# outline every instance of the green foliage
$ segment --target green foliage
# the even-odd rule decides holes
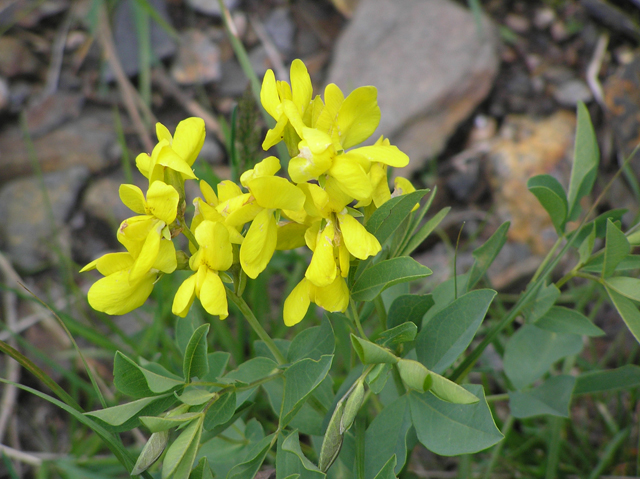
[[[573,376],[562,375],[549,378],[541,385],[529,391],[514,391],[509,394],[510,399],[509,403],[512,415],[517,418],[525,418],[542,415],[550,415],[568,418],[571,399],[576,380]]]
[[[384,290],[396,284],[412,281],[423,278],[432,274],[430,269],[422,265],[410,257],[406,256],[382,261],[366,269],[353,285],[351,289],[351,296],[354,301],[370,301],[374,299]]]

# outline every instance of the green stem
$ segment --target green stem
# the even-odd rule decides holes
[[[187,238],[194,246],[197,249],[199,249],[199,245],[193,234],[184,221],[179,219],[178,222],[182,229],[182,232]]]
[[[543,272],[548,264],[553,258],[554,253],[561,244],[564,239],[564,236],[559,237],[550,250],[543,261],[539,266],[530,282],[532,283],[536,282],[541,273]]]
[[[347,311],[350,318],[356,326],[358,331],[362,338],[368,339],[364,331],[360,321],[359,315],[355,306],[355,303],[350,299],[349,309]]]
[[[505,394],[500,394],[490,395],[485,398],[487,403],[510,400],[509,399],[509,394],[507,393],[503,393]]]
[[[387,329],[387,313],[382,298],[379,294],[374,300],[375,307],[382,329],[385,330]]]
[[[507,437],[513,426],[514,422],[514,416],[509,415],[507,419],[503,425],[502,431],[501,431],[505,439],[505,440],[499,442],[492,450],[490,460],[484,473],[483,479],[490,479],[497,460],[501,453],[505,442]]]
[[[275,358],[277,362],[281,365],[287,362],[285,358],[273,340],[259,322],[243,298],[237,295],[233,292],[227,289],[227,295],[239,309],[249,324],[259,337],[266,345]]]

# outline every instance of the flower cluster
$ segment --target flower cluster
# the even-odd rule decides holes
[[[223,319],[228,315],[227,296],[223,280],[234,263],[239,263],[242,273],[254,279],[266,268],[276,249],[284,250],[307,246],[312,252],[311,260],[303,278],[284,302],[284,324],[294,325],[303,318],[312,302],[329,311],[345,311],[349,303],[349,291],[346,280],[353,259],[365,259],[378,253],[382,246],[358,219],[365,212],[370,213],[393,196],[414,191],[407,179],[397,177],[393,195],[388,186],[387,166],[402,167],[408,165],[409,157],[382,137],[371,146],[357,146],[372,135],[380,120],[376,89],[371,86],[359,87],[346,97],[334,83],[325,87],[324,98],[313,96],[310,78],[303,62],[295,59],[291,67],[291,83],[276,81],[272,70],[266,72],[261,91],[261,101],[265,109],[278,123],[268,131],[262,146],[267,150],[283,140],[292,156],[288,166],[289,180],[276,174],[282,169],[278,158],[269,156],[241,175],[240,185],[230,181],[220,181],[215,190],[204,181],[200,181],[201,198],[194,199],[195,213],[189,227],[185,223],[184,181],[196,179],[192,167],[205,138],[204,122],[198,118],[189,118],[178,125],[174,136],[161,124],[157,125],[158,142],[151,155],[141,154],[136,160],[137,168],[150,181],[146,196],[134,185],[121,185],[120,197],[125,205],[138,214],[121,223],[117,237],[128,252],[108,254],[88,264],[82,271],[96,269],[105,276],[94,284],[89,291],[89,302],[95,309],[112,314],[123,314],[145,303],[158,277],[176,270],[179,264],[172,238],[183,232],[189,239],[190,259],[179,263],[194,273],[180,285],[173,302],[172,313],[185,317],[197,296],[206,311]]]

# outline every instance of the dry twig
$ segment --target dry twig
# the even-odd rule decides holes
[[[600,106],[604,108],[604,94],[598,77],[606,51],[609,39],[608,33],[603,33],[599,38],[591,60],[587,68],[586,75],[586,79],[594,97]]]

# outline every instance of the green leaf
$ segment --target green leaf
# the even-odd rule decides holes
[[[569,418],[569,408],[574,387],[576,383],[576,378],[568,375],[561,375],[549,378],[541,385],[529,391],[523,392],[518,391],[509,393],[511,413],[515,418],[525,418],[543,415],[548,415]]]
[[[525,308],[523,308],[523,313],[528,321],[526,322],[534,323],[548,312],[556,302],[560,295],[560,290],[553,283],[548,285],[539,287],[534,299],[531,303],[527,304]]]
[[[468,284],[469,274],[464,274],[453,277],[437,285],[433,290],[431,294],[435,303],[426,313],[423,318],[422,325],[418,325],[419,329],[428,323],[432,318],[456,299],[468,292]],[[457,291],[453,291],[455,287]]]
[[[203,414],[200,412],[189,412],[173,416],[158,417],[154,416],[140,416],[140,422],[144,425],[153,433],[167,431],[170,429],[181,426],[196,419]]]
[[[200,324],[200,322],[195,315],[188,315],[187,317],[183,318],[178,317],[175,325],[175,341],[180,353],[184,356],[188,344],[194,332]]]
[[[484,275],[502,249],[506,241],[510,222],[507,221],[500,226],[483,245],[475,249],[472,254],[475,260],[473,265],[469,273],[468,285],[468,289],[472,289]]]
[[[616,272],[628,271],[633,270],[640,269],[640,255],[636,255],[630,254],[622,260],[616,268]],[[592,260],[588,262],[589,263],[580,269],[585,272],[597,273],[601,273],[604,260],[604,255],[603,254],[596,256],[594,256]]]
[[[365,225],[366,229],[375,236],[382,246],[389,239],[407,217],[415,205],[427,194],[429,190],[417,190],[417,191],[390,199],[374,212]]]
[[[142,450],[130,474],[133,476],[138,475],[147,470],[152,465],[153,465],[163,452],[168,442],[169,436],[167,431],[153,433],[148,440]]]
[[[584,373],[578,376],[574,392],[575,395],[582,394],[588,394],[640,387],[640,366],[629,364],[616,369],[607,370]]]
[[[433,382],[432,376],[426,367],[422,364],[420,362],[408,359],[400,359],[397,365],[398,371],[402,379],[407,386],[420,392],[425,392],[429,390]]]
[[[618,265],[630,252],[630,245],[624,233],[608,219],[607,221],[606,240],[604,254],[604,263],[601,277],[606,278],[612,275],[615,271]]]
[[[196,329],[193,333],[189,341],[185,350],[183,364],[183,371],[184,377],[187,382],[194,376],[200,378],[206,375],[209,367],[208,358],[208,349],[206,336],[207,336],[210,326],[209,324],[204,324]]]
[[[582,198],[590,193],[596,177],[599,160],[599,151],[596,136],[590,118],[589,113],[584,103],[579,102],[577,108],[577,125],[573,163],[571,173],[568,196],[568,203],[569,211],[567,219],[572,222],[577,219],[581,211],[579,202]]]
[[[409,255],[433,232],[446,216],[451,209],[451,207],[444,207],[435,215],[432,218],[422,225],[419,230],[415,231],[405,248],[400,253],[402,256]]]
[[[610,289],[614,290],[621,295],[634,301],[640,302],[640,279],[636,278],[622,276],[606,278],[605,283]]]
[[[226,479],[253,479],[263,462],[267,453],[271,447],[271,442],[273,438],[273,434],[266,437],[253,446],[245,461],[233,467],[229,472]]]
[[[472,291],[463,295],[441,310],[426,323],[418,335],[416,342],[416,350],[419,361],[425,365],[428,369],[437,373],[442,373],[457,359],[470,343],[484,318],[491,303],[496,294],[493,290],[484,289]]]
[[[289,424],[289,428],[293,429],[297,429],[303,434],[319,436],[323,434],[324,429],[323,422],[326,415],[322,412],[317,410],[310,406],[310,401],[303,401],[298,411],[294,413],[293,417]],[[279,416],[282,409],[285,383],[283,377],[278,377],[263,384],[262,387],[267,393],[271,407],[275,415]],[[326,403],[319,399],[316,393],[319,393],[323,383],[310,395],[316,398],[316,403],[327,404],[332,403],[330,398]]]
[[[202,457],[199,461],[197,465],[190,474],[189,479],[213,479],[214,477],[206,457]]]
[[[104,423],[115,427],[124,425],[131,419],[140,415],[150,406],[156,403],[162,402],[162,399],[170,398],[173,402],[172,394],[165,394],[163,395],[140,399],[124,404],[86,413],[85,414],[100,420]]]
[[[382,332],[381,332],[375,340],[376,343],[384,347],[392,347],[407,342],[413,341],[417,334],[417,327],[415,323],[409,321]]]
[[[611,300],[620,315],[630,331],[639,343],[640,341],[640,313],[637,306],[633,302],[607,286],[604,286]]]
[[[396,284],[415,280],[431,275],[433,271],[419,263],[412,258],[407,256],[403,256],[379,262],[365,270],[352,286],[351,295],[353,300],[358,301],[370,301],[374,299],[385,289]]]
[[[478,402],[479,398],[460,385],[446,378],[435,373],[431,372],[431,385],[430,392],[440,399],[447,402],[457,404],[473,404]]]
[[[278,437],[278,442],[276,458],[276,479],[285,479],[294,474],[298,475],[299,479],[321,479],[327,476],[319,470],[319,468],[306,458],[301,449],[299,439],[298,431],[294,431],[284,438],[284,433]]]
[[[320,326],[305,329],[296,336],[291,343],[288,350],[287,357],[288,361],[292,363],[305,358],[310,358],[315,360],[319,360],[321,356],[333,354],[335,349],[335,337],[333,329],[329,320],[325,317]]]
[[[593,337],[601,336],[605,334],[600,328],[595,325],[583,314],[575,310],[564,307],[552,306],[546,314],[535,323],[537,327],[548,331],[560,333],[568,333],[588,336]]]
[[[227,423],[234,415],[236,408],[236,393],[234,389],[221,395],[208,409],[205,414],[204,423],[204,428],[207,430],[211,430],[217,426]]]
[[[555,362],[565,357],[577,354],[582,350],[583,345],[581,336],[575,334],[557,333],[541,329],[534,325],[528,324],[523,326],[510,338],[505,347],[504,362],[504,371],[515,387],[519,390],[527,386],[544,375]]]
[[[217,394],[207,390],[200,387],[187,386],[181,395],[176,395],[177,398],[184,404],[192,406],[198,406],[203,404],[207,402]]]
[[[397,462],[397,458],[395,453],[384,465],[376,475],[374,479],[398,479],[394,471],[396,467]]]
[[[434,300],[432,294],[422,295],[413,295],[409,294],[400,296],[394,300],[389,309],[387,320],[387,328],[393,328],[408,321],[415,323],[417,327],[422,327],[422,321],[425,314],[434,304]]]
[[[548,213],[559,236],[564,235],[564,229],[567,217],[568,205],[565,192],[561,184],[553,177],[546,174],[535,176],[529,179],[527,185],[530,192],[535,195],[539,202]]]
[[[136,398],[145,398],[156,394],[163,393],[178,387],[184,385],[184,381],[180,379],[176,375],[167,376],[159,374],[139,365],[119,351],[115,353],[114,364],[114,384],[119,391],[129,396]]]
[[[226,352],[218,351],[213,353],[209,353],[207,358],[209,366],[209,370],[207,374],[203,375],[200,379],[203,381],[215,381],[217,378],[222,376],[227,366],[230,357],[230,353]]]
[[[593,223],[590,223],[583,228],[587,228],[589,232],[584,239],[580,244],[578,248],[579,258],[579,264],[586,264],[589,259],[590,258],[594,248],[596,235],[595,234],[595,227]]]
[[[295,363],[285,370],[284,374],[285,382],[283,401],[280,418],[280,427],[282,428],[286,426],[299,410],[303,403],[311,393],[324,379],[328,373],[332,363],[333,355],[323,355],[319,360],[315,361],[309,358],[303,359]]]
[[[411,392],[409,396],[409,401],[412,419],[419,440],[426,448],[439,455],[449,456],[475,453],[492,446],[501,440],[503,436],[497,428],[485,399],[482,387],[478,385],[463,385],[469,392],[480,399],[477,403],[468,405],[448,403],[440,400],[431,394]]]
[[[382,363],[389,364],[394,364],[398,362],[398,358],[388,349],[376,344],[351,334],[351,340],[353,347],[363,364],[378,364]]]
[[[368,375],[367,374],[366,380],[369,387],[374,394],[379,394],[383,389],[386,384],[392,365],[388,364],[381,363],[376,365]]]
[[[241,364],[237,369],[230,372],[225,375],[224,379],[231,380],[235,380],[243,383],[248,384],[279,372],[280,371],[276,362],[266,357],[257,357]],[[238,406],[246,400],[252,395],[255,388],[251,388],[238,393],[236,400]]]
[[[176,440],[168,448],[164,458],[161,478],[165,479],[173,475],[177,479],[187,478],[191,470],[197,451],[202,433],[203,415],[200,415],[198,420],[193,421],[185,428],[182,431]]]
[[[376,416],[367,429],[365,436],[365,478],[373,478],[384,467],[391,456],[395,454],[398,461],[394,469],[397,474],[403,468],[407,455],[407,449],[408,435],[412,425],[408,396],[404,395],[400,397],[386,407]]]

